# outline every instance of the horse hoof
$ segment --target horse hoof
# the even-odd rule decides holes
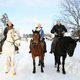
[[[11,74],[14,75],[12,76],[16,75],[16,72],[15,72]]]
[[[63,70],[63,74],[66,74],[65,70],[64,72]]]
[[[44,73],[43,69],[42,71],[41,69],[41,73]]]
[[[57,63],[55,63],[54,67],[57,68]]]
[[[44,71],[41,71],[41,73],[44,73]]]
[[[61,70],[57,70],[58,74],[60,71]]]
[[[57,68],[57,65],[53,66],[56,68]]]
[[[43,69],[45,67],[43,64]]]
[[[4,72],[7,74],[8,72],[9,71]]]
[[[40,64],[37,65],[40,66]]]
[[[36,71],[33,71],[33,73],[36,73]]]

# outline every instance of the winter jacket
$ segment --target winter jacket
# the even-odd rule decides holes
[[[60,26],[58,25],[54,25],[52,29],[51,28],[51,33],[54,33],[52,34],[57,33],[58,36],[60,34],[58,33],[67,32],[67,30],[64,25],[60,24]]]
[[[41,39],[43,39],[45,35],[43,30],[42,27],[40,31]]]
[[[40,31],[41,40],[43,40],[44,36],[45,36],[44,31],[42,28],[37,28],[36,31]]]
[[[4,30],[4,33],[3,33],[5,37],[6,40],[7,36],[8,29],[7,26]]]

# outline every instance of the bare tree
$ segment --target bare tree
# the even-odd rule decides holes
[[[77,28],[80,28],[80,0],[63,0],[64,2],[60,5],[62,5],[63,11],[61,12],[63,12],[61,20],[66,23],[71,25]]]

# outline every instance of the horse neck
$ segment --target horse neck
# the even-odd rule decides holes
[[[39,36],[33,36],[33,41],[39,43],[40,41],[40,34],[37,35]]]
[[[12,36],[13,34],[13,29],[12,29],[8,31],[6,40],[9,41],[13,42]]]

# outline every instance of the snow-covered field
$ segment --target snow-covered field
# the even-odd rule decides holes
[[[67,56],[66,61],[66,66],[65,64],[66,71],[66,75],[62,74],[62,72],[61,70],[59,74],[58,72],[57,74],[56,69],[54,66],[54,58],[53,54],[51,54],[49,53],[51,45],[51,41],[47,40],[46,39],[47,45],[47,53],[45,55],[45,62],[44,73],[42,73],[40,72],[40,68],[37,64],[38,64],[38,58],[36,58],[36,66],[37,69],[35,74],[32,73],[33,68],[31,67],[33,67],[32,62],[32,58],[30,53],[28,53],[29,51],[29,40],[27,41],[23,40],[25,41],[21,41],[21,45],[20,47],[19,54],[15,54],[15,58],[16,70],[16,75],[14,76],[13,77],[10,73],[6,74],[5,73],[5,59],[6,61],[5,56],[4,54],[0,55],[0,80],[80,80],[80,44],[78,41],[77,46],[75,50],[74,55],[74,56],[70,58],[70,57]]]

